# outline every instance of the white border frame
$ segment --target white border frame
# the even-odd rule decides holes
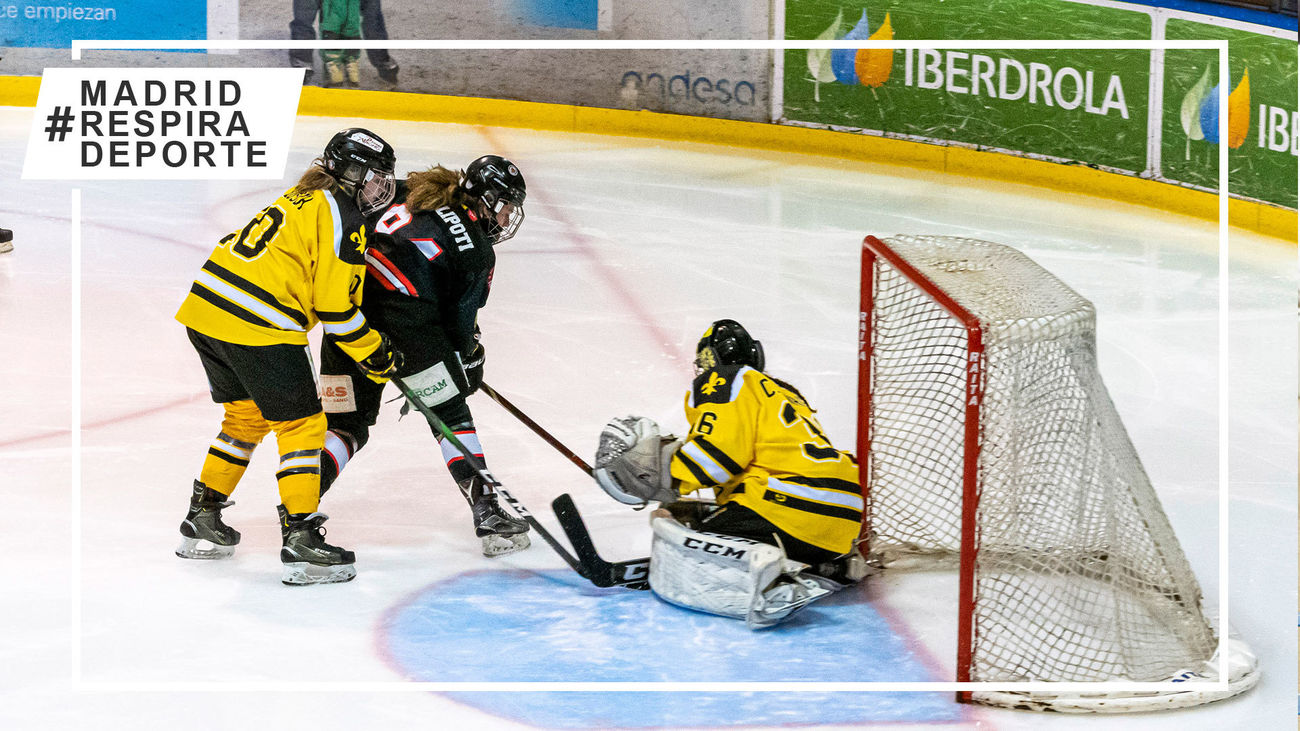
[[[1228,420],[1228,336],[1229,332],[1228,201],[1228,93],[1220,93],[1218,202],[1219,262],[1218,404],[1219,412],[1219,565],[1218,626],[1219,682],[986,683],[982,682],[544,682],[441,682],[419,681],[331,682],[234,681],[174,682],[94,682],[81,679],[83,617],[81,611],[81,360],[81,190],[72,188],[72,295],[73,451],[73,595],[72,682],[79,690],[148,692],[309,691],[423,692],[436,691],[554,691],[787,692],[908,692],[983,691],[1075,693],[1184,691],[1228,691],[1229,577]],[[71,60],[81,61],[83,50],[205,50],[364,49],[373,48],[419,50],[718,50],[888,49],[1035,50],[1148,50],[1197,49],[1218,51],[1220,90],[1229,89],[1228,41],[1110,41],[1100,40],[1056,41],[939,41],[693,40],[541,40],[319,41],[251,40],[214,41],[132,40],[72,40]]]

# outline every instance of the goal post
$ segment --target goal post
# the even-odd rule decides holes
[[[1004,684],[1030,682],[1172,682],[1169,691],[1100,694],[963,691],[960,700],[1056,711],[1135,711],[1203,704],[1253,687],[1259,675],[1247,648],[1234,640],[1228,691],[1203,687],[1218,679],[1217,633],[1203,611],[1201,590],[1100,377],[1097,366],[1094,306],[1018,250],[998,244],[966,238],[934,236],[867,237],[863,243],[859,335],[859,451],[866,508],[863,532],[869,551],[888,568],[951,565],[958,570],[956,680]]]

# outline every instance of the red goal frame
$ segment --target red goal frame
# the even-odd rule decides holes
[[[976,518],[979,500],[980,417],[984,393],[985,350],[983,329],[978,319],[876,237],[867,235],[862,244],[860,281],[857,452],[861,464],[860,483],[864,500],[870,503],[870,486],[867,479],[871,457],[871,377],[875,265],[877,259],[883,259],[912,282],[966,328],[967,356],[965,370],[966,396],[965,409],[960,562],[958,600],[959,618],[957,650],[957,682],[969,682],[974,642],[974,571],[978,547],[976,543]],[[864,513],[863,536],[869,536],[871,529],[868,513]],[[969,692],[958,692],[959,700],[969,701]]]

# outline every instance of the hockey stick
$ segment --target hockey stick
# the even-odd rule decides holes
[[[461,453],[468,463],[511,507],[524,520],[550,545],[571,568],[585,578],[591,579],[577,559],[552,536],[516,498],[508,492],[471,450],[467,448],[442,420],[427,406],[415,396],[409,387],[399,377],[392,377],[392,381],[412,405],[423,414],[430,424]]]
[[[581,469],[589,476],[593,476],[593,469],[585,461],[570,450],[557,439],[530,418],[508,400],[485,383],[480,383],[479,387],[483,392],[509,412],[513,416],[558,451],[570,461]]]
[[[650,588],[647,581],[649,557],[614,563],[604,560],[598,553],[583,520],[571,496],[566,493],[556,498],[552,503],[553,511],[576,553],[578,560],[583,567],[582,574],[598,587],[622,586],[627,588],[642,590]],[[479,383],[482,391],[588,475],[593,477],[593,469],[583,460],[504,397],[485,383]]]
[[[642,558],[619,562],[609,562],[600,557],[573,500],[569,494],[563,493],[552,502],[552,507],[561,525],[574,548],[580,563],[584,568],[584,575],[597,587],[619,586],[636,590],[649,590],[648,575],[650,558]]]

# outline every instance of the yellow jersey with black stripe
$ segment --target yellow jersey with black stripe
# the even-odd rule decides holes
[[[848,553],[860,532],[864,504],[858,480],[858,465],[852,454],[835,449],[826,437],[813,412],[801,396],[751,367],[720,366],[699,376],[686,397],[685,410],[692,429],[682,447],[672,457],[670,470],[684,494],[704,488],[715,489],[718,504],[740,503],[799,540],[838,553]]]
[[[338,343],[351,357],[360,361],[375,351],[381,342],[378,333],[370,328],[360,310],[368,230],[366,222],[351,198],[325,189],[301,193],[291,188],[253,218],[244,228],[223,238],[203,266],[175,318],[184,325],[216,339],[241,345],[307,344],[307,333],[320,321],[327,337]]]

